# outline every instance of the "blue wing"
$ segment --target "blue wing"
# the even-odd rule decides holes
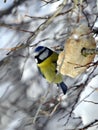
[[[67,91],[67,85],[63,82],[60,83],[56,85],[59,87],[61,87],[62,90],[65,95]]]

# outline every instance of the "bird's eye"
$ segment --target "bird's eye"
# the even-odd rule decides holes
[[[49,54],[49,50],[48,49],[46,50],[42,53],[39,55],[39,59],[42,60],[46,59],[47,58]]]

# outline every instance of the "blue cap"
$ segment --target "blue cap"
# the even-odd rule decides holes
[[[46,48],[42,46],[38,46],[35,50],[35,52],[39,52],[45,49]]]

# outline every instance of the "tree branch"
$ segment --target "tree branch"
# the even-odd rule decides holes
[[[15,7],[17,7],[22,4],[26,1],[28,0],[18,0],[14,2],[13,5],[12,5],[6,9],[1,11],[0,12],[0,18],[4,16],[5,15],[6,15],[10,14]]]

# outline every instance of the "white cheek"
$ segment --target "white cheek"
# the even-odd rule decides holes
[[[49,54],[49,50],[47,50],[43,52],[39,57],[39,59],[43,60],[43,59],[47,58]]]

